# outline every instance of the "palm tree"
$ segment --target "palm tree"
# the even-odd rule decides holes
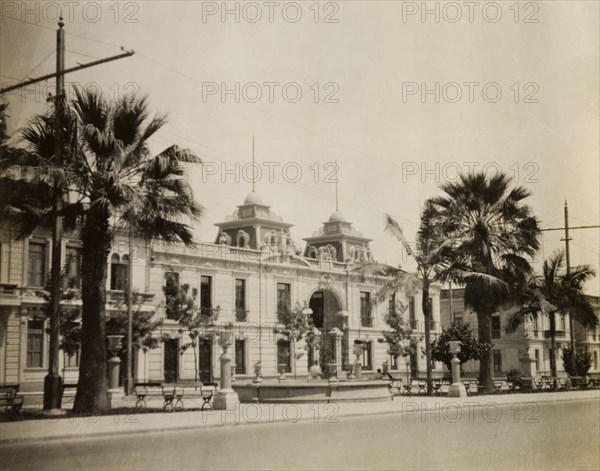
[[[443,275],[444,252],[448,246],[440,227],[436,222],[437,215],[435,208],[428,200],[421,215],[420,225],[416,237],[414,250],[410,247],[403,234],[402,228],[392,216],[386,214],[386,230],[392,234],[403,243],[406,251],[413,256],[417,264],[417,269],[415,274],[408,273],[399,268],[391,267],[384,269],[383,274],[392,278],[385,284],[377,294],[375,301],[380,303],[386,297],[394,293],[398,290],[403,290],[411,297],[419,288],[422,293],[422,308],[424,319],[427,389],[428,396],[433,393],[431,345],[431,306],[429,293],[431,285],[441,280]]]
[[[537,319],[540,314],[547,315],[549,320],[551,343],[551,376],[557,377],[556,348],[556,314],[569,315],[586,328],[595,327],[600,323],[593,307],[583,293],[583,284],[596,275],[594,271],[589,265],[583,265],[571,268],[570,273],[561,273],[565,267],[565,254],[564,249],[553,253],[543,264],[542,274],[536,276],[532,275],[527,277],[520,298],[521,308],[513,314],[507,328],[512,331],[529,318]]]
[[[483,173],[461,175],[459,182],[440,185],[446,195],[432,199],[440,218],[444,233],[451,241],[452,248],[446,252],[448,266],[446,278],[465,285],[465,303],[476,312],[478,321],[478,335],[481,342],[491,344],[491,316],[501,306],[515,302],[511,287],[520,279],[532,270],[526,257],[533,257],[539,247],[539,230],[538,223],[531,210],[523,201],[531,194],[524,188],[519,186],[510,188],[511,179],[502,173],[490,178]],[[491,348],[481,356],[479,381],[484,392],[493,392],[493,358]]]
[[[193,198],[191,187],[185,177],[185,164],[201,162],[198,157],[174,145],[154,156],[149,152],[148,141],[166,122],[165,116],[151,115],[146,97],[127,96],[116,102],[108,102],[98,93],[76,91],[76,97],[64,120],[67,145],[71,150],[60,170],[52,165],[51,144],[54,140],[50,117],[39,117],[22,132],[35,159],[25,164],[26,174],[46,178],[44,174],[60,177],[61,185],[54,185],[70,195],[63,209],[66,230],[80,228],[82,244],[82,316],[80,372],[74,410],[78,412],[97,412],[109,408],[106,390],[105,312],[108,257],[111,247],[114,227],[131,230],[134,235],[145,239],[160,238],[168,242],[180,241],[187,245],[193,245],[192,230],[188,224],[202,216],[202,208]],[[33,198],[30,190],[21,197],[13,191],[11,201],[19,209],[21,234],[26,234],[47,223],[51,210],[48,197]],[[15,184],[23,186],[29,182],[13,178]],[[34,177],[33,185],[40,180]]]

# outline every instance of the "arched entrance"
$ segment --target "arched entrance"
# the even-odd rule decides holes
[[[311,296],[309,302],[309,306],[313,312],[312,317],[313,323],[316,328],[328,331],[336,327],[341,330],[343,330],[343,318],[340,314],[342,311],[342,306],[335,293],[330,290],[317,290]]]
[[[313,348],[309,349],[308,362],[308,367],[312,366],[315,362],[319,363],[326,377],[328,376],[327,365],[333,362],[341,366],[347,364],[348,350],[348,334],[344,324],[345,322],[343,306],[340,300],[334,291],[325,289],[314,291],[309,300],[309,306],[312,311],[312,321],[314,325],[321,332],[320,341],[318,346],[319,358],[314,357]],[[329,333],[335,328],[344,333],[342,340],[341,351],[341,358],[337,359],[335,352],[336,338]]]

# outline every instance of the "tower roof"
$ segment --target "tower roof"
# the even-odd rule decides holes
[[[253,191],[251,191],[246,197],[244,201],[244,205],[256,204],[260,205],[264,205],[262,198],[257,192]]]
[[[338,210],[335,210],[331,215],[328,222],[347,222],[347,220],[342,212]]]

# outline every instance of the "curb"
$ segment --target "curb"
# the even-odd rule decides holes
[[[0,446],[33,444],[41,442],[46,443],[65,440],[87,440],[93,438],[138,434],[161,433],[168,433],[191,430],[208,429],[224,427],[249,426],[258,426],[277,423],[303,423],[313,421],[314,417],[302,417],[295,421],[289,421],[282,417],[275,417],[270,420],[261,420],[254,422],[245,421],[210,423],[187,425],[179,425],[175,424],[161,428],[143,428],[136,430],[109,430],[97,432],[91,432],[84,435],[80,433],[70,433],[32,438],[26,437],[0,439]],[[467,402],[475,410],[479,410],[487,404],[496,404],[501,407],[516,404],[526,404],[535,402],[542,403],[555,403],[587,401],[599,398],[597,393],[593,395],[571,398],[543,398],[536,400],[522,400],[497,402],[492,400],[482,401],[474,405],[477,395],[466,398],[454,398],[461,401],[445,401],[445,404],[455,404],[460,406]],[[402,408],[392,410],[340,412],[338,417],[354,418],[358,417],[371,416],[375,417],[385,415],[405,415],[407,411]],[[415,400],[410,402],[418,406],[418,412],[434,410],[443,403],[437,402],[433,403],[419,402]],[[495,396],[481,396],[481,398],[487,398],[491,399]],[[223,413],[234,411],[221,411]]]

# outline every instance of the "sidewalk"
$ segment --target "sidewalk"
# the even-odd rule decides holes
[[[546,402],[557,402],[587,399],[600,399],[600,390],[557,392],[522,394],[505,394],[460,398],[413,396],[396,396],[393,401],[375,402],[355,402],[292,404],[239,404],[234,411],[194,411],[142,413],[131,408],[129,413],[83,417],[42,417],[38,419],[0,423],[0,444],[20,444],[43,440],[70,439],[110,436],[125,434],[160,432],[251,424],[311,422],[318,423],[336,423],[345,417],[388,414],[400,414],[404,423],[406,417],[428,411],[428,415],[436,414],[456,420],[457,414],[471,414],[480,408],[495,421],[502,405],[513,404],[529,405]],[[134,406],[132,401],[127,406]],[[156,406],[149,402],[149,407]]]

